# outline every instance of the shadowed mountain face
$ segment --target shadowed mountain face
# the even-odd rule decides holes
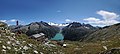
[[[86,35],[86,38],[84,38],[84,41],[99,41],[110,40],[115,38],[119,39],[117,38],[120,38],[120,23],[117,24],[116,24],[109,26],[103,27],[103,28],[96,31],[90,34]]]
[[[67,26],[62,29],[63,30],[62,33],[64,36],[64,40],[73,40],[71,41],[81,40],[85,35],[90,33],[96,30],[97,28],[92,26],[89,24],[83,24],[76,22],[72,22],[74,23],[71,23]]]
[[[59,28],[54,26],[52,26],[46,23],[47,22],[40,21],[42,22],[35,22],[28,24],[30,25],[20,26],[22,25],[16,26],[11,26],[8,28],[12,29],[12,32],[22,31],[21,32],[26,34],[26,35],[30,36],[34,34],[44,33],[47,38],[53,38],[56,34],[57,33],[59,32]]]

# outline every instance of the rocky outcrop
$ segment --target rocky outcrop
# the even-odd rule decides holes
[[[0,27],[4,27],[8,26],[6,23],[2,22],[0,22]]]

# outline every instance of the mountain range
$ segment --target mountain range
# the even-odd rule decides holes
[[[82,23],[84,24],[82,24],[78,22],[74,22],[72,23],[71,23],[67,26],[62,29],[62,33],[64,36],[64,40],[70,40],[74,41],[83,39],[84,36],[90,33],[91,33],[96,30],[100,28],[96,27],[91,26],[93,25],[87,24]]]
[[[92,25],[88,24],[83,24],[85,23],[82,24],[78,22],[68,23],[59,24],[53,23],[47,23],[42,21],[40,22],[33,22],[27,25],[21,25],[17,26],[13,25],[14,26],[9,26],[9,27],[12,32],[16,32],[21,31],[21,33],[24,33],[28,35],[29,36],[34,35],[32,34],[37,34],[42,33],[47,34],[45,35],[49,38],[54,37],[56,33],[60,32],[61,29],[63,31],[61,32],[64,36],[64,40],[68,40],[66,39],[71,40],[79,40],[83,38],[84,36],[85,35],[92,32],[97,29],[100,29],[97,27],[93,27]]]
[[[27,25],[23,25],[15,26],[16,25],[9,26],[9,28],[12,32],[16,32],[20,30],[21,32],[27,34],[29,36],[34,35],[32,34],[45,33],[46,35],[46,37],[51,38],[53,38],[56,34],[57,33],[60,31],[61,28],[62,30],[61,34],[62,33],[64,37],[64,40],[79,41],[77,40],[82,41],[92,41],[105,40],[115,37],[119,37],[120,35],[120,23],[108,26],[102,27],[95,27],[89,24],[86,24],[77,22],[67,23],[61,24],[51,23],[47,23],[42,21],[40,22],[33,22]]]
[[[59,28],[55,26],[52,26],[45,22],[41,21],[42,22],[33,22],[27,25],[21,25],[17,26],[13,25],[14,26],[9,26],[9,28],[12,32],[16,33],[14,32],[19,32],[20,30],[20,32],[25,34],[29,36],[31,36],[35,34],[43,33],[47,35],[45,35],[47,39],[48,37],[49,39],[54,37],[56,34],[57,33],[59,32]]]
[[[66,54],[120,54],[120,36],[120,23],[108,26],[102,27],[95,27],[89,24],[87,24],[76,22],[69,23],[67,26],[62,26],[62,28],[58,26],[48,24],[48,23],[42,21],[40,22],[33,22],[27,25],[20,25],[16,26],[16,25],[8,27],[8,30],[4,29],[0,29],[0,42],[1,46],[0,49],[2,52],[2,54],[5,53],[2,51],[6,51],[4,52],[12,54],[17,53],[21,53],[21,51],[23,51],[28,54],[30,52],[34,54],[36,51],[42,53],[46,54],[50,53],[55,52],[59,54],[61,53]],[[56,44],[53,43],[55,42],[49,39],[53,38],[56,34],[56,33],[60,33],[63,34],[64,38],[64,42],[66,45],[66,47],[65,48],[60,46]],[[44,43],[39,41],[36,41],[36,39],[30,39],[28,36],[32,37],[31,36],[38,34],[45,34],[45,38],[47,38],[50,40]],[[7,24],[3,22],[1,23],[0,24],[0,28],[7,28]],[[21,31],[19,32],[23,34],[20,34],[19,36],[13,35],[17,32]],[[18,49],[20,48],[21,50],[16,51],[16,47]],[[28,47],[29,50],[26,50],[26,47]],[[33,44],[32,48],[31,45],[31,44]],[[8,31],[10,30],[11,32]],[[33,51],[36,50],[35,52]],[[12,33],[13,32],[15,33]],[[53,46],[55,47],[52,47]]]

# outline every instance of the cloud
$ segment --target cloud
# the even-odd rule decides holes
[[[10,19],[12,20],[0,20],[2,22],[7,22],[5,23],[12,22],[16,22],[18,20],[14,19]]]
[[[16,22],[18,20],[14,19],[12,19],[7,22]]]
[[[119,23],[119,21],[115,20],[102,20],[92,17],[88,18],[82,20],[87,21],[87,23],[93,24],[104,25],[111,25],[117,23]]]
[[[99,10],[101,11],[97,11],[97,14],[101,15],[105,20],[110,20],[115,19],[119,17],[119,15],[115,14],[117,13],[105,11],[103,10]]]
[[[73,20],[67,19],[64,21],[69,22],[73,22]]]
[[[87,21],[87,23],[94,24],[94,25],[99,24],[103,24],[105,23],[101,20],[94,17],[90,17],[82,20]]]
[[[68,19],[65,19],[65,22],[68,23],[76,22],[80,22],[80,21]]]
[[[101,26],[112,25],[120,22],[117,20],[116,19],[120,16],[116,14],[117,13],[111,12],[100,10],[101,11],[97,11],[97,14],[101,15],[103,19],[102,20],[98,18],[92,17],[86,18],[82,20],[86,21],[86,23],[89,23],[93,25],[103,25]]]
[[[94,17],[89,17],[91,18],[82,19],[89,22],[97,22],[101,20]]]
[[[6,22],[8,20],[0,20],[0,22]]]
[[[63,12],[61,10],[57,10],[58,13]]]

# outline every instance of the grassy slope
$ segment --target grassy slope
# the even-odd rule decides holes
[[[32,39],[30,39],[25,35],[23,34],[19,36],[2,35],[0,38],[1,43],[0,43],[0,52],[1,52],[1,54],[7,53],[7,54],[15,54],[16,53],[16,54],[27,53],[27,54],[30,53],[30,54],[36,53],[34,52],[35,50],[40,54],[40,53],[45,53],[45,54],[48,54],[48,53],[50,54],[54,52],[57,51],[57,48],[56,47],[52,47],[53,48],[46,46],[40,42],[37,41]],[[26,50],[24,49],[25,46],[27,46],[28,49]],[[9,37],[14,40],[10,40],[8,37]],[[6,50],[6,52],[2,51],[3,49]],[[5,46],[6,48],[6,49],[1,46]],[[9,49],[7,47],[10,47],[11,49]],[[10,42],[9,44],[8,42]],[[32,45],[31,47],[30,45]],[[19,43],[16,42],[19,42]],[[51,53],[48,52],[51,52]],[[16,37],[14,38],[14,37]],[[20,43],[20,44],[19,44]]]
[[[120,47],[120,38],[115,36],[114,39],[112,36],[109,40],[105,41],[101,41],[91,42],[87,42],[71,41],[65,41],[66,44],[68,44],[66,48],[64,48],[58,45],[55,45],[55,47],[52,47],[46,46],[42,43],[33,39],[29,39],[26,35],[22,34],[19,36],[13,36],[9,34],[3,33],[2,34],[0,37],[0,50],[1,54],[6,54],[4,53],[9,54],[16,54],[14,53],[19,54],[25,53],[27,54],[31,54],[36,53],[33,51],[37,51],[38,53],[38,54],[42,53],[47,54],[97,54],[103,51],[105,51],[105,48],[104,50],[103,46],[107,46],[108,49],[115,48],[116,48]],[[24,48],[26,45],[28,49],[26,51]],[[6,52],[2,51],[3,49],[7,51]],[[8,47],[8,48],[4,48],[3,46]],[[12,49],[8,49],[9,47]],[[8,43],[9,42],[11,43]],[[31,45],[33,46],[30,46]]]
[[[120,38],[120,24],[116,25],[117,24],[110,26],[106,28],[102,29],[96,31],[91,34],[86,35],[86,39],[85,37],[83,41],[93,41],[93,42],[97,41],[110,40],[112,40],[110,39],[116,37]]]

